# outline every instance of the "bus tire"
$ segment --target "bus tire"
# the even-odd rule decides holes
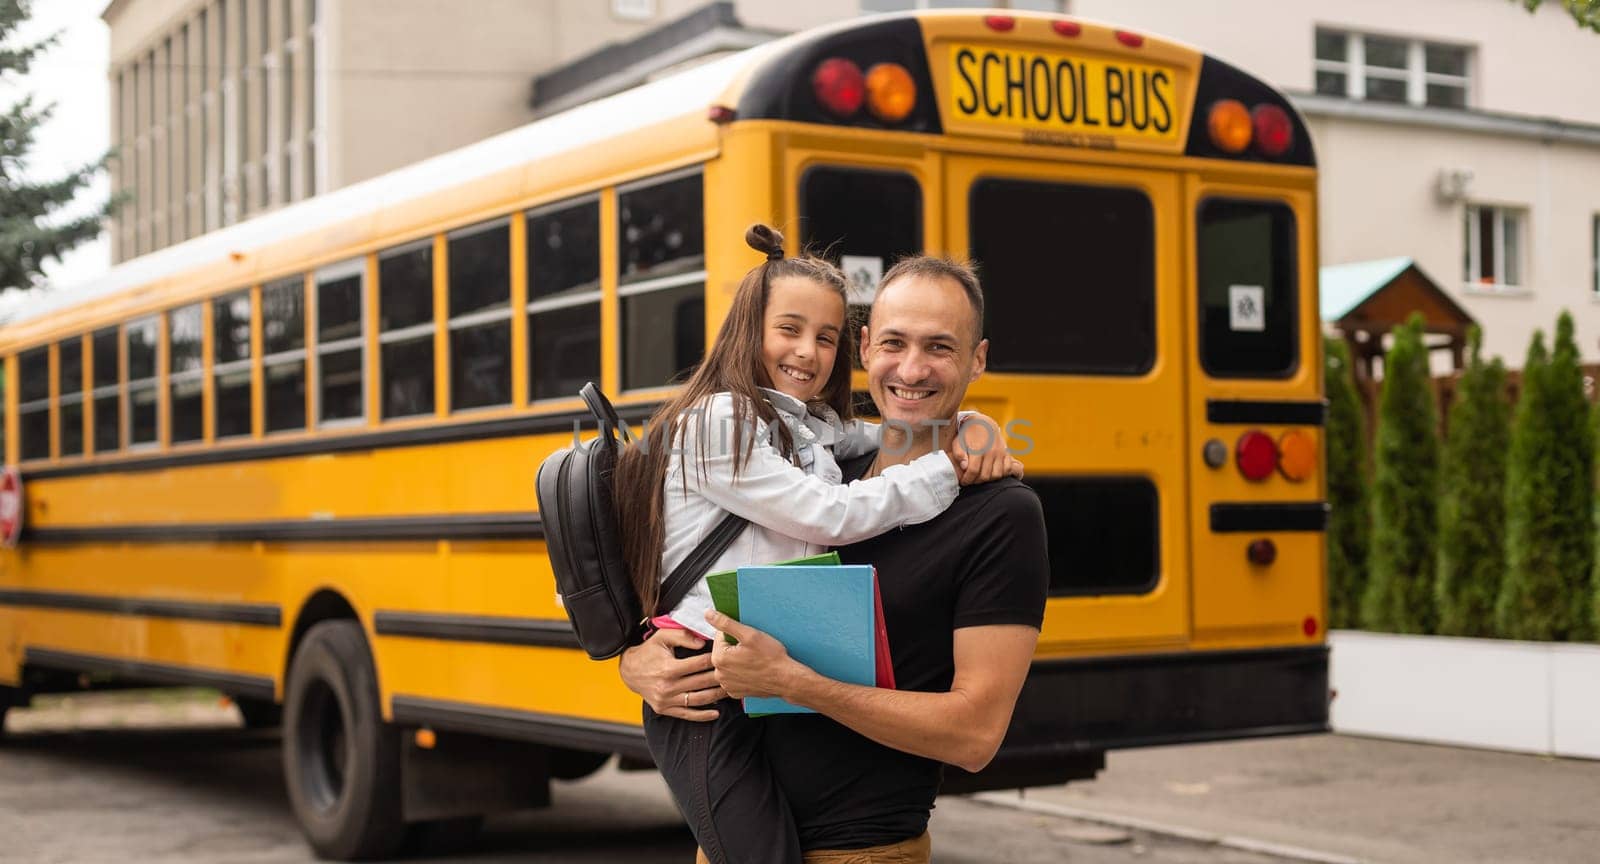
[[[321,622],[310,629],[294,655],[286,688],[283,758],[288,795],[302,832],[319,858],[338,860],[367,860],[391,857],[405,841],[401,794],[400,736],[397,727],[383,722],[375,669],[359,623],[343,619]]]

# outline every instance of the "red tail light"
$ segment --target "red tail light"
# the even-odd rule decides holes
[[[1076,37],[1080,36],[1082,31],[1081,25],[1076,22],[1070,21],[1061,21],[1059,20],[1052,23],[1052,29],[1059,35],[1066,37]]]
[[[1262,152],[1270,156],[1281,156],[1293,146],[1293,127],[1287,112],[1275,105],[1267,104],[1256,106],[1251,112],[1254,141]]]
[[[1270,436],[1258,430],[1252,430],[1243,434],[1239,439],[1236,446],[1236,462],[1241,473],[1250,481],[1261,482],[1270,477],[1276,469],[1278,456],[1276,445]]]
[[[991,15],[985,17],[984,22],[989,28],[998,32],[1008,32],[1014,29],[1016,21],[1013,17],[1000,15]]]
[[[1303,619],[1302,628],[1304,635],[1309,638],[1317,635],[1319,628],[1319,623],[1315,617],[1309,616]]]
[[[852,61],[842,58],[830,58],[819,65],[813,75],[812,82],[817,101],[830,112],[841,118],[851,117],[861,109],[866,93],[864,76],[859,66]]]
[[[1127,47],[1136,48],[1141,47],[1145,38],[1140,35],[1126,31],[1119,30],[1115,32],[1116,39]]]

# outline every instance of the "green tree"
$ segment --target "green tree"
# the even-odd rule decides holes
[[[1536,333],[1530,347],[1512,432],[1507,479],[1507,571],[1496,605],[1496,625],[1501,635],[1512,638],[1542,640],[1586,639],[1592,631],[1594,548],[1592,503],[1594,495],[1594,448],[1571,314],[1564,311],[1558,322],[1554,348],[1547,360],[1542,333]]]
[[[1600,32],[1600,0],[1561,0],[1562,7],[1568,11],[1580,27],[1591,29]],[[1545,0],[1520,0],[1529,12],[1535,12]]]
[[[1366,580],[1369,553],[1370,521],[1366,469],[1366,426],[1364,412],[1354,382],[1349,347],[1342,339],[1325,341],[1325,389],[1329,405],[1326,431],[1328,494],[1330,509],[1328,534],[1329,628],[1350,628],[1359,626],[1359,607]]]
[[[1481,356],[1481,331],[1473,326],[1468,335],[1469,360],[1459,382],[1442,454],[1437,603],[1439,613],[1438,632],[1451,635],[1486,637],[1494,635],[1495,607],[1505,567],[1506,452],[1509,440],[1510,405],[1506,397],[1506,370],[1498,357],[1485,364]]]
[[[1413,313],[1406,323],[1393,331],[1393,344],[1385,359],[1377,434],[1372,504],[1373,524],[1370,558],[1370,577],[1363,594],[1361,621],[1365,628],[1402,633],[1431,633],[1435,623],[1434,586],[1436,565],[1438,464],[1437,413],[1420,314]]]
[[[23,176],[38,128],[50,118],[54,106],[36,107],[31,96],[25,96],[0,114],[0,292],[40,284],[43,262],[60,259],[63,254],[100,234],[103,218],[111,211],[109,203],[95,212],[76,218],[60,218],[60,211],[73,202],[104,164],[104,159],[68,173],[65,177],[36,184]],[[17,77],[27,74],[34,60],[57,40],[55,36],[29,44],[13,44],[17,27],[29,16],[31,0],[0,0],[0,82],[15,86]]]

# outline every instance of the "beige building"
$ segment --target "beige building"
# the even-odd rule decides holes
[[[782,33],[871,12],[972,4],[947,0],[734,0],[112,0],[103,15],[111,30],[112,126],[121,157],[112,179],[132,200],[113,232],[114,261],[124,260],[296,200],[344,186]],[[1508,0],[1227,0],[1215,5],[1172,0],[1000,0],[991,5],[1075,14],[1189,42],[1288,91],[1311,127],[1323,173],[1321,256],[1323,265],[1408,256],[1486,327],[1486,348],[1519,366],[1531,330],[1550,327],[1560,308],[1574,311],[1585,358],[1600,361],[1600,98],[1582,82],[1600,80],[1600,35],[1578,29],[1554,1],[1534,16]]]

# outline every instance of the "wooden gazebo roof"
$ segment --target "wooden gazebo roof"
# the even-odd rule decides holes
[[[1341,333],[1350,346],[1358,377],[1373,379],[1372,359],[1383,354],[1383,336],[1417,311],[1423,315],[1425,333],[1446,335],[1445,344],[1429,346],[1436,350],[1450,350],[1455,370],[1463,367],[1467,331],[1476,321],[1408,256],[1324,267],[1320,271],[1320,313],[1324,322]]]

